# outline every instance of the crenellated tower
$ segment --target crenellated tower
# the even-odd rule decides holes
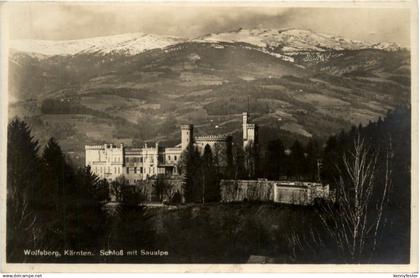
[[[243,128],[243,147],[245,148],[251,143],[255,146],[257,146],[258,142],[258,127],[257,125],[253,123],[249,123],[249,116],[247,112],[243,112],[242,116],[243,120],[242,126]]]
[[[247,112],[243,112],[242,115],[243,121],[242,125],[243,131],[243,143],[245,148],[245,142],[247,141],[248,135],[246,125],[247,127],[248,119],[248,114]]]
[[[188,146],[192,145],[194,141],[193,138],[193,125],[191,124],[187,124],[189,125],[181,125],[181,148],[183,152]]]

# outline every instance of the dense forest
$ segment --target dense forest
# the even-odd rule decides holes
[[[365,126],[356,126],[331,137],[323,144],[313,139],[306,144],[296,141],[290,146],[284,146],[280,138],[259,146],[259,153],[252,149],[242,151],[235,149],[222,171],[209,147],[201,155],[192,149],[184,154],[180,166],[185,181],[184,186],[185,204],[171,207],[149,208],[142,205],[137,191],[122,192],[119,202],[110,206],[104,193],[110,186],[91,173],[90,168],[78,168],[73,165],[52,137],[42,149],[31,133],[30,126],[16,118],[8,125],[7,192],[7,262],[76,262],[235,263],[253,262],[252,257],[262,256],[275,263],[409,263],[410,239],[410,220],[411,112],[408,107],[399,107],[382,118]],[[258,203],[220,204],[218,183],[221,178],[250,179],[254,178],[311,180],[331,184],[337,191],[337,204],[324,203],[311,207],[304,207]],[[169,256],[100,256],[100,250],[128,250],[136,249],[168,250]],[[60,256],[28,256],[23,250],[59,250]],[[83,250],[92,252],[89,256],[64,256],[64,250]]]

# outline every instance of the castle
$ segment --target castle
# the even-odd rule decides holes
[[[178,175],[178,163],[184,150],[190,146],[194,146],[202,153],[207,145],[211,148],[212,152],[219,161],[219,165],[223,167],[226,162],[225,157],[232,147],[232,136],[220,135],[200,136],[194,137],[194,126],[191,124],[181,126],[181,143],[173,147],[167,148],[162,147],[157,142],[153,147],[146,144],[141,148],[128,147],[123,145],[116,146],[112,144],[96,145],[85,145],[85,161],[86,166],[90,166],[92,172],[101,178],[113,181],[119,176],[123,176],[128,180],[130,184],[135,184],[136,182],[161,175]],[[249,123],[249,116],[246,111],[242,115],[243,147],[253,146],[257,146],[258,142],[258,126],[254,123]]]

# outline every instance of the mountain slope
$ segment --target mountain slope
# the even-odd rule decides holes
[[[11,49],[21,52],[41,54],[47,56],[62,55],[60,56],[82,54],[97,54],[101,55],[110,54],[116,54],[135,55],[151,49],[162,48],[185,41],[183,39],[169,36],[162,36],[140,33],[130,33],[119,35],[102,37],[98,37],[86,39],[62,41],[32,40],[16,40],[11,42]]]
[[[333,50],[337,51],[348,50],[373,49],[378,49],[392,51],[400,50],[399,46],[394,43],[368,43],[360,41],[350,40],[331,35],[313,32],[308,30],[292,29],[281,30],[275,29],[238,29],[240,30],[224,33],[210,34],[199,39],[199,40],[209,42],[228,42],[232,43],[237,42],[244,42],[256,46],[264,48],[274,49],[279,52],[286,53],[294,53],[304,51],[329,51]]]
[[[240,139],[241,125],[241,112],[249,110],[254,121],[260,124],[262,142],[280,135],[287,145],[297,138],[304,140],[315,137],[321,139],[353,124],[365,123],[375,120],[397,105],[406,105],[410,103],[410,54],[408,50],[359,49],[353,44],[344,49],[345,43],[341,42],[338,46],[326,42],[327,38],[322,39],[318,44],[314,41],[317,36],[310,36],[306,43],[312,47],[309,52],[304,40],[283,40],[284,45],[271,43],[269,48],[243,38],[228,41],[225,34],[221,34],[225,41],[216,38],[185,41],[138,52],[123,51],[117,46],[95,44],[95,51],[87,51],[91,46],[70,55],[39,56],[32,53],[14,51],[9,60],[9,72],[10,96],[9,117],[20,116],[30,123],[36,136],[43,142],[50,136],[55,136],[74,159],[83,161],[83,145],[109,142],[139,145],[143,141],[158,141],[169,146],[179,141],[179,124],[194,123],[197,135],[228,133]],[[132,49],[147,49],[142,45],[132,44]],[[292,53],[283,51],[292,48]],[[268,36],[266,41],[275,39]],[[257,34],[263,37],[265,33]]]

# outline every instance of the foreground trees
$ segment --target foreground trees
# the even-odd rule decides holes
[[[39,145],[31,136],[28,125],[16,119],[9,124],[8,143],[7,214],[7,262],[57,262],[56,258],[24,257],[22,249],[97,249],[167,248],[172,255],[166,258],[169,262],[233,262],[244,263],[252,255],[269,257],[281,263],[409,263],[410,245],[410,157],[411,153],[410,128],[410,109],[400,109],[388,114],[385,119],[332,136],[327,142],[324,153],[319,154],[319,149],[314,142],[294,149],[303,149],[306,162],[311,161],[312,169],[316,163],[311,157],[324,156],[323,179],[338,191],[337,204],[329,206],[301,207],[246,202],[240,204],[194,205],[182,206],[168,212],[165,207],[152,210],[138,205],[138,199],[122,197],[121,203],[102,206],[96,190],[110,187],[106,181],[100,181],[86,168],[77,169],[69,163],[58,144],[52,138],[39,156]],[[189,183],[185,183],[186,190],[190,190],[188,202],[210,202],[214,192],[218,192],[218,183],[210,180],[215,177],[222,177],[214,162],[215,158],[209,146],[200,153],[195,150],[184,155],[191,155],[193,163],[183,160],[182,174]],[[268,147],[277,155],[262,157],[262,165],[268,165],[266,174],[275,179],[280,178],[288,171],[279,164],[264,164],[283,154],[286,164],[290,156],[281,151],[281,142],[275,142]],[[247,178],[243,165],[244,153],[234,150],[233,177]],[[141,258],[132,256],[128,258],[91,258],[97,262],[143,262]],[[155,186],[161,198],[168,194],[165,184],[158,181]],[[111,212],[105,215],[104,208]]]
[[[323,176],[325,180],[332,181],[336,185],[337,195],[337,207],[326,206],[321,213],[323,225],[326,229],[330,242],[335,243],[330,248],[335,248],[343,261],[355,263],[364,262],[380,262],[381,257],[395,258],[395,262],[408,262],[409,258],[410,238],[410,207],[411,203],[410,180],[410,157],[411,151],[410,134],[410,119],[411,115],[409,107],[399,107],[395,111],[389,112],[385,118],[364,127],[354,127],[347,132],[343,132],[329,139],[324,153],[325,162],[323,170]]]
[[[45,249],[54,250],[92,248],[100,245],[99,240],[103,232],[104,217],[96,191],[98,184],[98,178],[91,173],[89,168],[77,170],[67,162],[61,149],[54,139],[50,139],[43,152],[41,157],[38,156],[39,146],[33,138],[27,125],[22,121],[15,119],[8,125],[8,163],[7,212],[7,261],[12,262],[25,262],[29,258],[24,256],[23,249]],[[40,258],[30,258],[35,261]]]
[[[37,154],[39,147],[38,143],[31,135],[29,127],[23,122],[16,119],[9,124],[8,129],[7,168],[7,257],[10,262],[21,260],[23,248],[27,246],[34,247],[38,246],[40,240],[39,236],[36,197],[40,182],[39,170],[40,160]]]
[[[355,139],[353,149],[347,153],[343,154],[343,169],[339,169],[340,173],[340,177],[337,187],[337,207],[330,205],[325,206],[322,214],[320,215],[328,234],[333,240],[340,254],[346,261],[359,263],[365,261],[369,261],[376,250],[378,241],[382,238],[385,219],[384,211],[387,204],[391,185],[392,157],[392,144],[386,149],[385,162],[385,178],[382,185],[378,180],[378,173],[377,169],[378,165],[378,155],[371,151],[363,139],[359,136]]]
[[[197,148],[187,148],[182,154],[178,167],[183,178],[183,188],[184,202],[188,203],[193,202],[197,203],[214,202],[219,201],[220,197],[220,190],[219,185],[220,177],[219,168],[217,164],[217,158],[214,157],[210,146],[206,145],[201,156]]]
[[[200,194],[197,194],[197,188],[201,188],[200,183],[200,176],[199,172],[200,168],[200,154],[197,148],[192,147],[194,146],[189,146],[181,155],[180,159],[178,163],[178,168],[183,180],[183,186],[182,190],[183,192],[183,203],[196,202],[200,202]]]
[[[286,147],[280,139],[276,139],[270,141],[263,145],[260,151],[261,155],[261,164],[258,173],[258,178],[266,178],[270,180],[283,180],[285,179],[311,181],[319,181],[318,169],[320,161],[322,157],[322,151],[316,140],[312,139],[305,145],[296,139],[291,146]]]

